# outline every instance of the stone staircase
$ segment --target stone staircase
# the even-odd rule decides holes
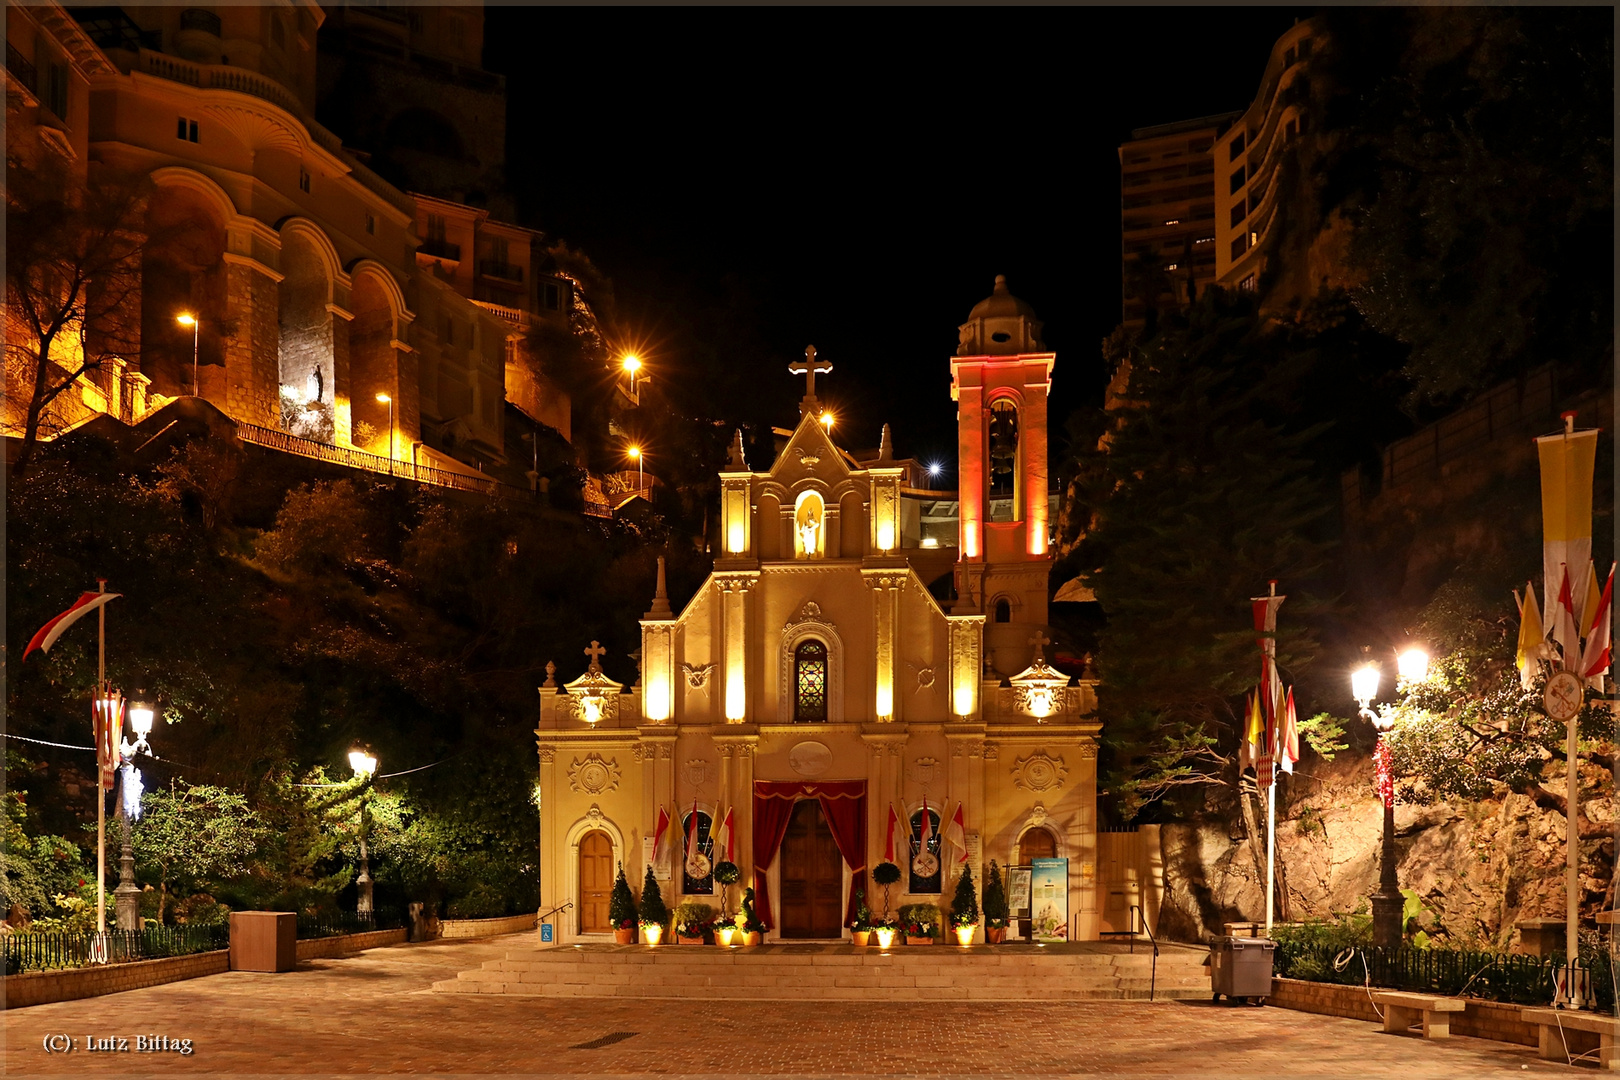
[[[1138,943],[1134,955],[1125,944],[1076,943],[1052,946],[896,947],[887,952],[841,944],[768,945],[745,949],[708,946],[549,946],[512,949],[505,957],[432,986],[436,992],[568,997],[607,997],[784,1000],[937,1001],[943,999],[978,1001],[1147,1000],[1152,979],[1152,946]],[[1208,947],[1161,945],[1153,994],[1156,999],[1201,998],[1209,994]]]

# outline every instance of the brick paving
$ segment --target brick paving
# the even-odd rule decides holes
[[[1538,1061],[1530,1048],[1461,1037],[1442,1044],[1382,1034],[1365,1022],[1272,1008],[1236,1008],[1204,1002],[997,1003],[990,1006],[951,1002],[946,991],[938,1004],[807,1003],[548,999],[431,993],[430,985],[529,942],[516,938],[400,945],[347,958],[312,960],[282,975],[233,972],[97,998],[14,1010],[4,1015],[4,1070],[8,1077],[57,1075],[311,1077],[362,1073],[455,1076],[871,1077],[1211,1077],[1253,1080],[1303,1077],[1410,1080],[1593,1074],[1594,1070]],[[52,1033],[82,1040],[145,1034],[192,1040],[193,1053],[45,1052],[42,1041]],[[593,1048],[575,1048],[623,1031],[637,1034]]]

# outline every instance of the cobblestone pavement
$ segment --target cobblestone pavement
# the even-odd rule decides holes
[[[348,958],[310,961],[291,974],[228,973],[92,999],[31,1007],[4,1014],[6,1076],[118,1074],[123,1077],[195,1075],[316,1077],[370,1073],[453,1076],[726,1076],[1107,1077],[1318,1078],[1467,1080],[1477,1077],[1595,1074],[1595,1070],[1537,1061],[1531,1048],[1465,1038],[1440,1043],[1383,1034],[1367,1023],[1273,1008],[1236,1008],[1204,1002],[967,1005],[942,1000],[938,1005],[751,1002],[568,1000],[432,993],[429,985],[527,944],[527,938],[397,945]],[[191,1040],[193,1053],[133,1052],[139,1035]],[[85,1038],[128,1038],[129,1052],[86,1052]],[[43,1041],[52,1034],[76,1040],[75,1051],[47,1053]]]

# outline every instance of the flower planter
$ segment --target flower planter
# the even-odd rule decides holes
[[[930,936],[913,936],[908,934],[905,939],[907,946],[925,946],[934,944],[934,939]]]
[[[869,945],[871,935],[871,931],[865,930],[854,930],[851,935],[853,945],[860,947],[865,947]]]
[[[702,934],[691,935],[683,933],[677,933],[677,940],[678,944],[687,945],[701,945],[705,944],[705,940]]]
[[[1006,927],[986,927],[986,939],[988,944],[1000,944],[1004,942],[1006,933]]]
[[[657,945],[661,943],[664,929],[663,925],[649,924],[643,924],[641,928],[642,937],[645,944],[652,945]]]
[[[964,926],[959,926],[955,928],[955,935],[957,942],[960,946],[970,946],[976,931],[976,925],[971,924]]]
[[[721,947],[729,947],[735,943],[739,943],[736,939],[740,936],[733,926],[724,925],[715,927],[714,933],[715,945]]]
[[[882,949],[887,949],[892,946],[897,935],[896,930],[890,927],[876,928],[872,933],[876,940],[878,947]]]
[[[615,928],[614,932],[615,942],[618,944],[634,944],[636,940],[637,929],[633,926],[628,928]]]
[[[761,931],[746,931],[741,936],[741,943],[746,946],[757,946],[761,944],[763,936]]]

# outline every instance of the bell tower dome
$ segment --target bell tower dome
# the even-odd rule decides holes
[[[1034,651],[1030,640],[1047,629],[1048,576],[1050,571],[1047,405],[1055,354],[1046,350],[1033,307],[1009,293],[1005,277],[998,275],[991,295],[976,305],[959,329],[959,346],[952,360],[952,398],[958,402],[958,462],[960,529],[956,614],[984,614],[987,618],[986,647],[996,670],[1006,676],[1026,668]]]

